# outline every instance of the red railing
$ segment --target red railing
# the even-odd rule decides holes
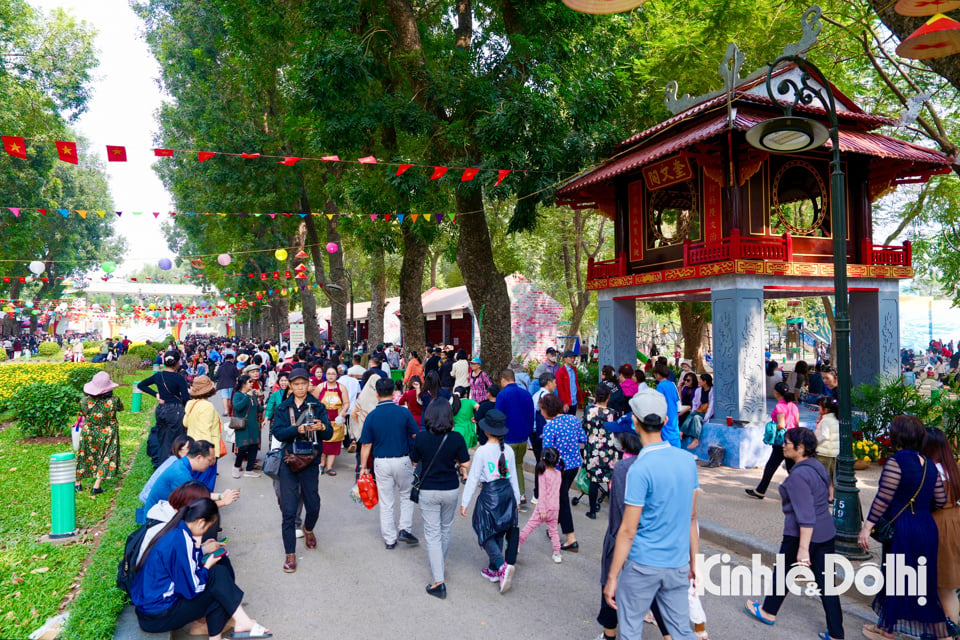
[[[869,238],[862,239],[862,254],[861,258],[864,264],[871,265],[900,266],[912,266],[912,246],[910,241],[906,241],[903,246],[889,245],[874,245]]]
[[[625,252],[621,252],[618,257],[612,260],[600,261],[594,261],[592,258],[588,260],[588,280],[625,276],[627,272],[627,257]]]
[[[704,242],[693,243],[688,238],[684,243],[684,266],[687,266],[739,259],[752,260],[771,260],[787,262],[792,261],[793,255],[792,238],[787,232],[780,238],[773,239],[767,238],[742,238],[738,229],[733,229],[729,238],[724,238],[717,242],[710,243]]]

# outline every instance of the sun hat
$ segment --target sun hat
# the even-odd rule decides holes
[[[665,397],[660,393],[650,389],[651,392],[639,392],[630,399],[629,404],[632,412],[637,419],[642,421],[649,415],[653,414],[660,416],[661,422],[667,415],[667,403]]]
[[[247,353],[242,353],[238,355],[237,354],[236,359],[237,363],[241,364],[246,362],[249,361],[250,357]]]
[[[259,371],[260,367],[259,366],[254,364],[250,364],[243,368],[242,373],[244,374],[248,374],[254,371]]]
[[[215,390],[215,386],[211,379],[206,375],[201,375],[195,377],[189,389],[189,395],[195,397],[205,395]]]
[[[680,364],[681,368],[684,365],[689,365],[692,369],[692,361],[689,359],[681,359]]]
[[[482,362],[480,358],[474,358],[469,362],[474,363],[480,365],[482,365]]]
[[[113,382],[110,377],[109,373],[105,371],[100,371],[87,383],[83,386],[83,392],[91,396],[97,396],[102,395],[111,391],[120,385]]]
[[[506,423],[506,415],[502,412],[495,409],[490,409],[486,414],[484,418],[480,420],[479,427],[486,433],[493,436],[500,437],[504,436],[509,432]]]
[[[289,380],[291,383],[297,379],[301,379],[310,380],[310,376],[306,369],[298,368],[291,371],[289,375]]]

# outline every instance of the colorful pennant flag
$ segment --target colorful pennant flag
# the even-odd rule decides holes
[[[373,156],[368,156],[366,157],[360,158],[359,157],[358,162],[362,164],[377,164],[377,159]]]
[[[398,168],[396,173],[396,177],[401,175],[414,166],[413,164],[401,164]]]
[[[12,156],[23,159],[27,159],[26,152],[25,137],[9,136],[2,136],[2,140],[4,145],[5,151]]]
[[[339,162],[340,160],[339,156],[335,155],[331,155],[333,156],[325,156],[321,157],[321,161],[326,161]]]
[[[495,187],[499,185],[511,172],[511,170],[498,170],[498,179],[494,186]]]
[[[20,209],[21,208],[15,207],[8,207],[8,209],[12,212],[15,217],[19,217]]]
[[[161,149],[155,148],[154,153],[156,157],[172,157],[174,154],[172,149]]]
[[[293,166],[303,158],[297,157],[285,157],[284,160],[280,161],[279,164],[289,166]]]
[[[259,153],[240,153],[241,157],[247,159],[255,159],[260,157],[262,155]]]
[[[475,168],[469,168],[464,170],[461,178],[461,182],[472,181],[478,173],[479,169]]]
[[[127,162],[126,150],[124,146],[118,146],[106,145],[107,153],[107,158],[109,162]]]
[[[445,166],[435,166],[433,173],[430,178],[431,181],[441,178],[448,171],[449,167]]]
[[[58,154],[60,160],[69,163],[78,164],[77,151],[76,143],[75,142],[55,140]]]
[[[216,155],[216,152],[206,152],[202,151],[198,153],[198,161],[202,163],[208,160]]]

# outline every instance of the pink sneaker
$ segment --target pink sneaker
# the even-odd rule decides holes
[[[487,579],[491,582],[498,583],[500,580],[499,572],[492,570],[485,566],[481,571],[482,576]]]

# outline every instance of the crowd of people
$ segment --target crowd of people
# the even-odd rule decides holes
[[[296,573],[298,539],[309,552],[316,550],[320,475],[335,476],[346,451],[354,479],[371,477],[377,486],[380,534],[386,551],[421,543],[413,530],[414,510],[420,509],[430,580],[424,592],[444,600],[448,592],[445,564],[457,513],[469,515],[483,562],[478,571],[502,593],[511,591],[519,552],[534,530],[543,524],[551,541],[552,563],[580,550],[569,492],[581,475],[587,487],[588,518],[597,519],[605,502],[608,524],[603,541],[599,611],[600,639],[640,638],[647,618],[669,638],[707,638],[701,602],[689,593],[699,541],[696,513],[698,483],[696,460],[686,449],[697,446],[702,427],[714,414],[713,377],[683,360],[678,373],[661,357],[650,366],[651,381],[639,366],[602,367],[600,385],[586,393],[577,378],[576,354],[549,349],[531,377],[516,361],[500,372],[488,372],[481,360],[451,349],[428,346],[425,357],[384,345],[353,356],[330,344],[287,349],[281,343],[191,339],[160,354],[163,367],[138,385],[159,400],[148,446],[157,469],[142,493],[142,521],[152,537],[143,546],[131,595],[143,629],[159,631],[186,625],[217,640],[230,623],[238,637],[269,637],[270,632],[247,614],[219,531],[221,511],[239,499],[242,489],[216,491],[217,465],[222,456],[232,461],[232,476],[242,482],[271,471],[279,509],[284,573]],[[895,631],[946,638],[957,621],[960,547],[960,469],[943,433],[904,415],[889,428],[898,453],[888,462],[860,539],[863,545],[879,521],[892,520],[895,534],[883,551],[904,554],[914,567],[922,555],[931,563],[927,604],[880,593],[874,605],[879,621],[862,629],[868,639],[889,638]],[[746,493],[762,500],[775,470],[785,462],[789,476],[779,487],[784,516],[781,550],[788,562],[809,566],[823,588],[825,556],[834,551],[833,484],[839,445],[836,375],[822,363],[814,372],[799,370],[786,377],[774,369],[771,455],[759,485]],[[93,492],[116,471],[119,454],[113,430],[120,404],[111,394],[115,384],[102,372],[86,387],[81,412],[94,427],[82,445],[77,478],[94,480]],[[765,624],[775,624],[783,597],[746,602],[747,613]],[[839,599],[823,597],[827,640],[844,638]],[[797,395],[817,403],[817,428],[800,428]],[[529,446],[536,462],[532,487],[524,481],[523,461]]]

